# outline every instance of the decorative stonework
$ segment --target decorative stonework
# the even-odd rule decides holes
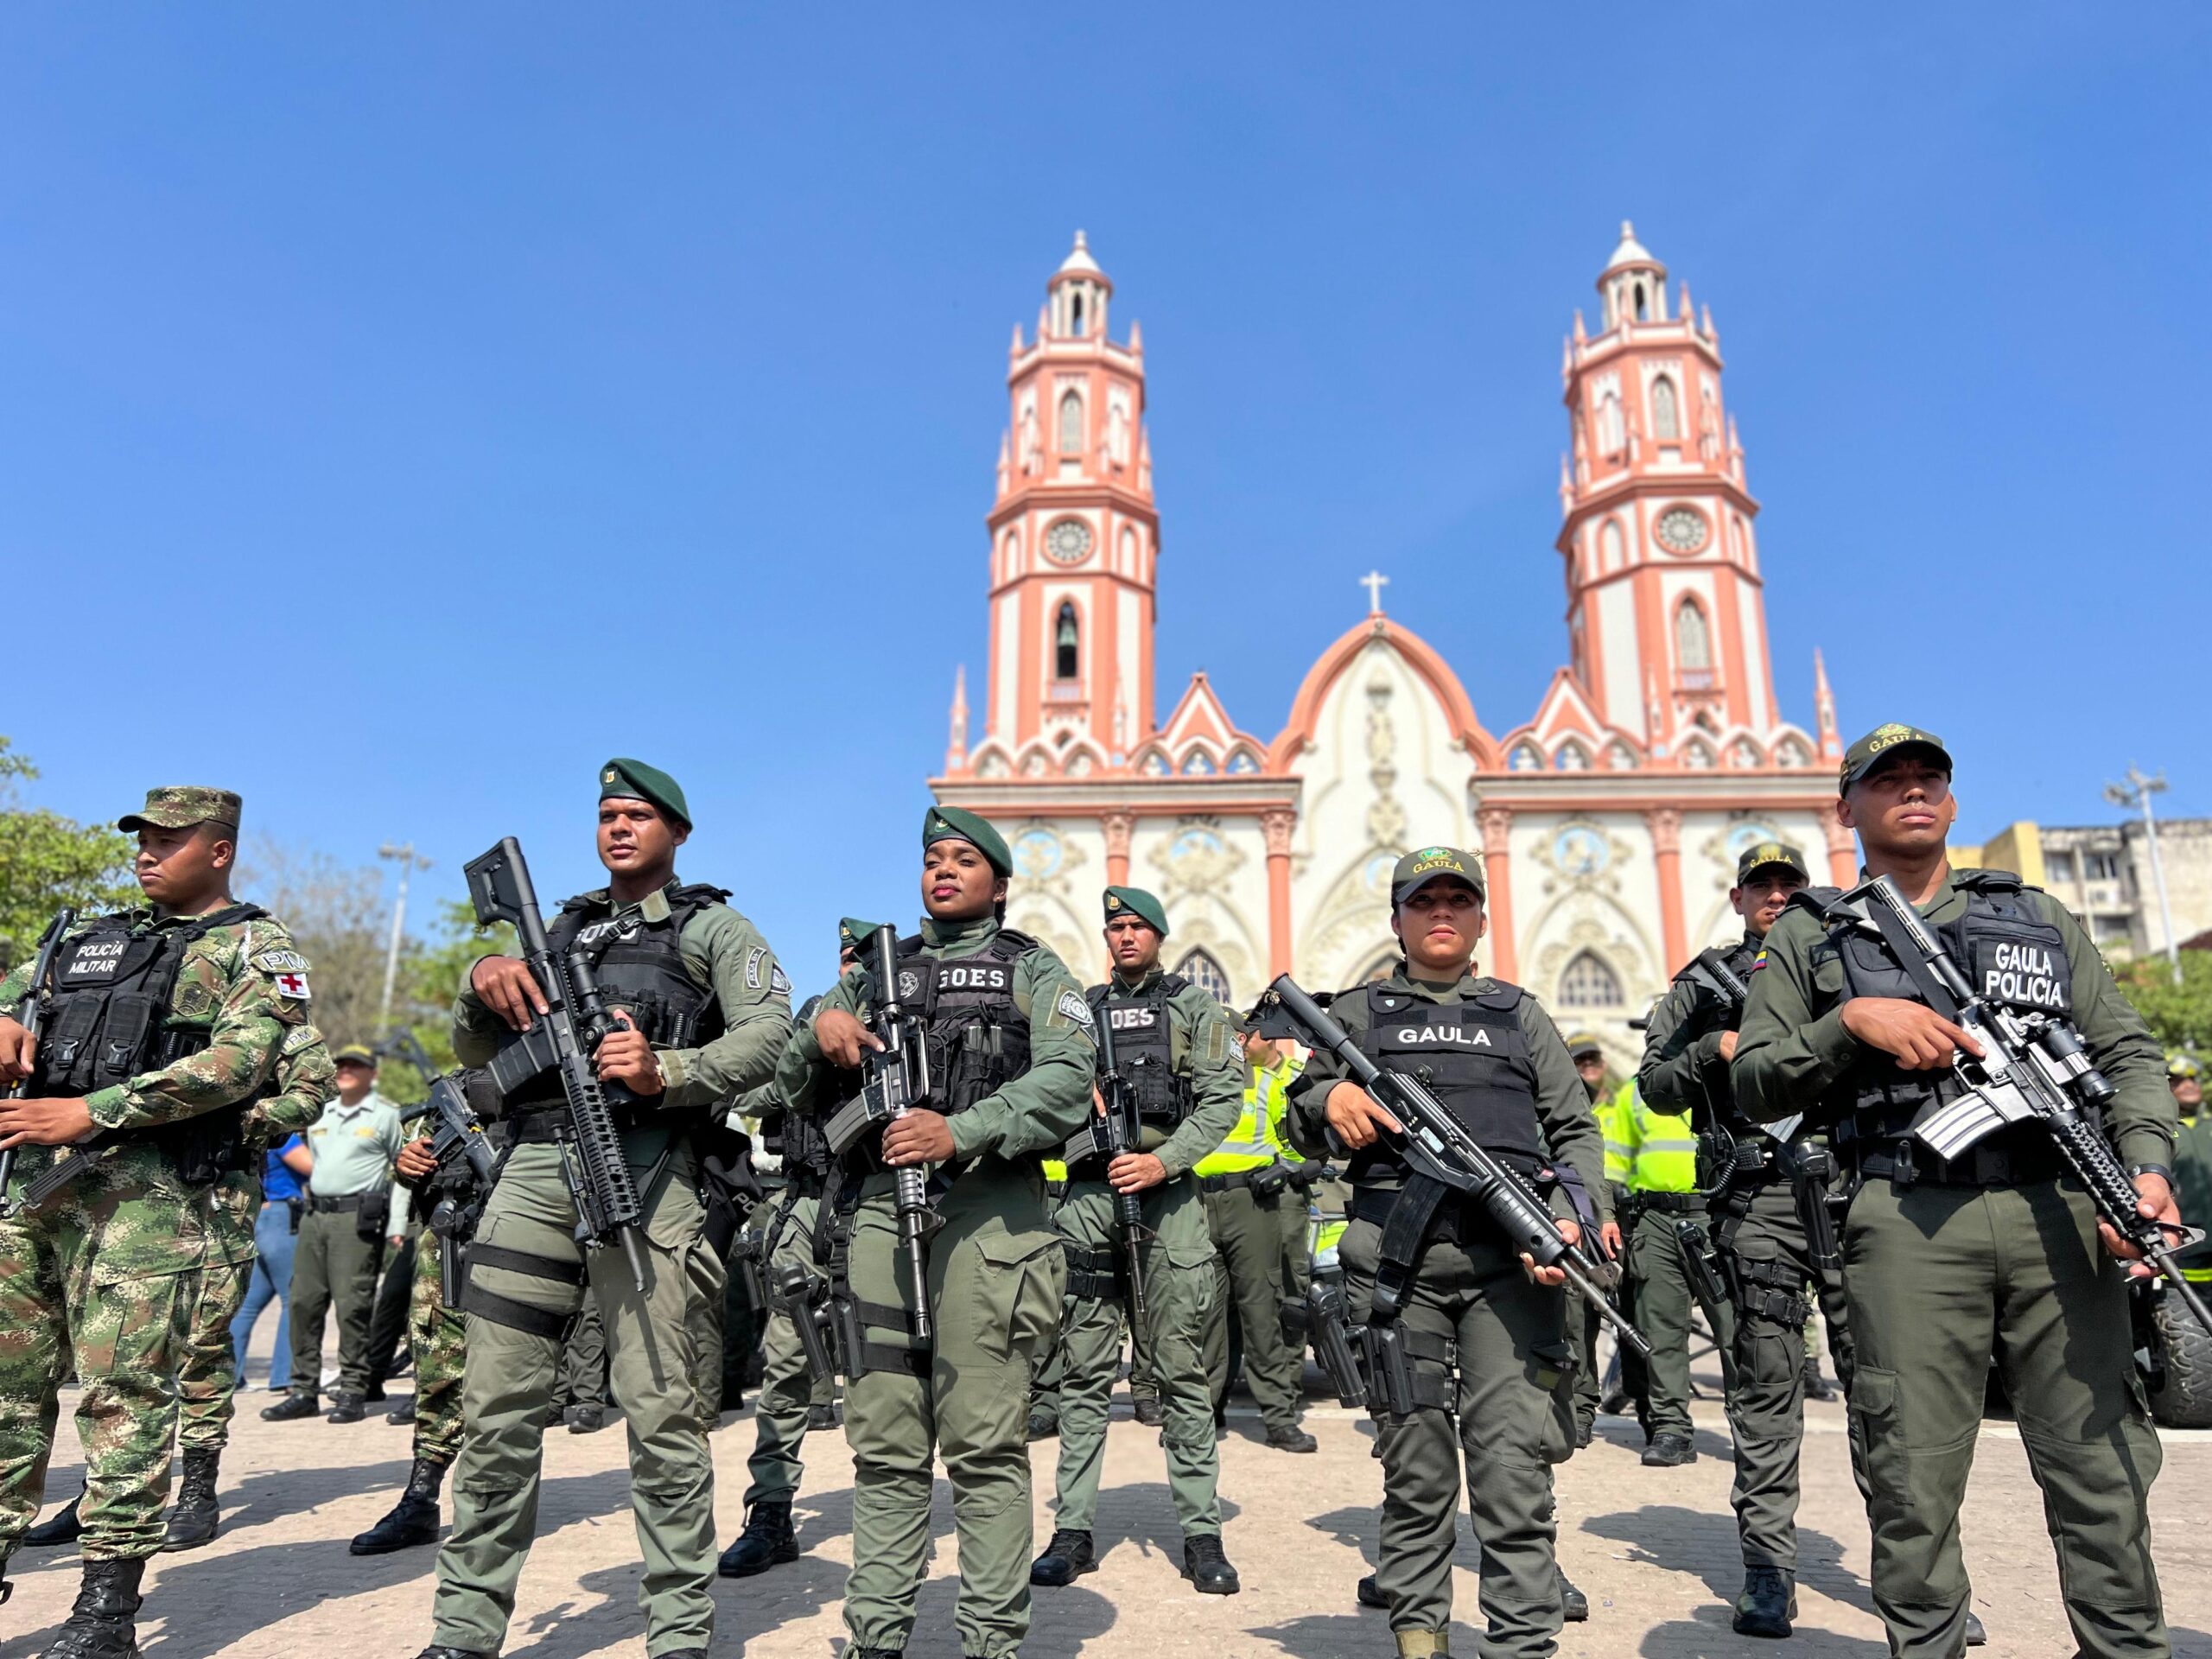
[[[1540,890],[1548,897],[1564,892],[1595,891],[1615,896],[1622,891],[1622,868],[1633,855],[1632,845],[1592,818],[1575,818],[1562,824],[1535,849],[1532,861],[1546,873]]]
[[[1369,778],[1376,796],[1368,810],[1366,823],[1370,842],[1378,848],[1403,850],[1407,831],[1407,812],[1393,793],[1397,773],[1395,763],[1396,732],[1389,708],[1395,689],[1389,677],[1378,668],[1367,684],[1366,751],[1370,761]]]

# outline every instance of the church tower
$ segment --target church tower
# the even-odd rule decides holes
[[[1033,342],[1014,327],[1008,370],[1010,424],[998,458],[996,500],[990,512],[990,638],[985,736],[1015,754],[1043,738],[1056,771],[1117,767],[1154,725],[1153,649],[1159,539],[1145,419],[1141,334],[1133,324],[1125,346],[1108,333],[1112,284],[1077,232],[1073,249],[1050,280]]]
[[[1651,762],[1687,766],[1806,765],[1805,743],[1783,724],[1775,702],[1754,522],[1758,505],[1746,489],[1744,454],[1722,398],[1722,361],[1710,311],[1694,315],[1686,282],[1670,304],[1665,266],[1639,243],[1624,220],[1619,244],[1599,279],[1601,331],[1591,337],[1578,310],[1561,367],[1573,444],[1560,485],[1565,520],[1556,544],[1565,560],[1573,673],[1605,721],[1640,739]]]

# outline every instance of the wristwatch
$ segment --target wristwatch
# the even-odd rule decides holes
[[[2128,1173],[2132,1179],[2145,1174],[2155,1174],[2164,1179],[2170,1187],[2174,1185],[2176,1178],[2173,1169],[2167,1166],[2155,1163],[2138,1163],[2128,1166]]]

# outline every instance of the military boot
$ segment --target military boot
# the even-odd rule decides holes
[[[1025,1440],[1031,1443],[1058,1437],[1060,1430],[1057,1414],[1045,1407],[1033,1405],[1027,1415]]]
[[[334,1424],[348,1424],[362,1421],[365,1414],[365,1395],[357,1393],[340,1392],[334,1395],[333,1409],[326,1414],[326,1421]]]
[[[1834,1401],[1836,1396],[1835,1389],[1823,1375],[1818,1357],[1808,1354],[1802,1363],[1802,1380],[1805,1398],[1825,1402]]]
[[[567,1431],[572,1434],[585,1434],[597,1433],[605,1427],[605,1407],[595,1404],[582,1404],[569,1408],[565,1415]]]
[[[1146,1427],[1159,1427],[1164,1426],[1164,1408],[1157,1395],[1142,1394],[1134,1396],[1133,1402],[1135,1421]]]
[[[81,1492],[48,1521],[26,1531],[21,1540],[22,1546],[30,1548],[57,1548],[77,1542],[84,1529],[79,1516]]]
[[[410,1394],[400,1399],[385,1415],[387,1422],[398,1426],[412,1425],[417,1419],[417,1395]]]
[[[1793,1576],[1772,1566],[1754,1566],[1747,1568],[1744,1588],[1736,1601],[1732,1627],[1738,1634],[1777,1639],[1790,1637],[1796,1610]]]
[[[1698,1461],[1698,1454],[1690,1436],[1675,1431],[1661,1431],[1641,1453],[1640,1461],[1644,1466],[1661,1467],[1681,1466]]]
[[[1590,1608],[1587,1596],[1561,1573],[1556,1573],[1561,1598],[1564,1621],[1569,1623],[1587,1622]]]
[[[497,1659],[497,1655],[490,1650],[471,1649],[452,1646],[435,1643],[427,1647],[417,1656],[417,1659]]]
[[[81,1586],[71,1612],[54,1642],[47,1648],[44,1659],[137,1659],[139,1652],[135,1637],[135,1616],[142,1603],[139,1589],[146,1564],[143,1558],[125,1560],[106,1560],[85,1562]]]
[[[1242,1583],[1236,1570],[1227,1560],[1219,1535],[1203,1534],[1189,1536],[1185,1542],[1183,1576],[1189,1580],[1199,1594],[1231,1595],[1240,1592]]]
[[[1967,1615],[1966,1645],[1971,1647],[1986,1645],[1987,1642],[1986,1631],[1977,1617],[1969,1611]]]
[[[1078,1577],[1097,1569],[1091,1532],[1062,1529],[1054,1531],[1045,1552],[1033,1563],[1028,1580],[1033,1585],[1058,1587],[1071,1584]]]
[[[439,1497],[446,1465],[427,1459],[415,1459],[409,1482],[394,1509],[367,1531],[355,1536],[349,1544],[349,1553],[357,1555],[378,1554],[436,1542],[440,1522]]]
[[[807,1425],[810,1431],[833,1431],[842,1427],[842,1421],[840,1408],[834,1402],[811,1404],[809,1408]]]
[[[216,1488],[220,1453],[218,1449],[186,1449],[182,1458],[182,1477],[176,1502],[167,1522],[162,1551],[174,1552],[194,1548],[211,1541],[217,1535],[220,1518]]]
[[[1386,1611],[1389,1608],[1389,1599],[1380,1589],[1378,1576],[1372,1574],[1362,1576],[1356,1587],[1356,1599],[1359,1606]]]
[[[271,1421],[285,1421],[299,1420],[320,1414],[319,1395],[315,1391],[289,1393],[284,1400],[261,1411],[262,1420]]]
[[[1265,1443],[1273,1449],[1292,1453],[1312,1453],[1318,1451],[1318,1442],[1313,1435],[1294,1426],[1271,1427],[1266,1431]]]
[[[718,1559],[717,1575],[734,1579],[756,1575],[776,1565],[797,1561],[801,1553],[795,1535],[790,1500],[761,1499],[753,1505],[739,1538]]]

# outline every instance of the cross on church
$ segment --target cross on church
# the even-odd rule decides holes
[[[1380,601],[1380,588],[1388,584],[1390,579],[1371,569],[1367,575],[1360,579],[1360,583],[1370,590],[1370,614],[1381,614],[1382,609]]]

